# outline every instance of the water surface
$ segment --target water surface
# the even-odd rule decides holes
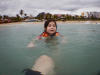
[[[97,75],[98,72],[100,72],[100,32],[100,24],[68,24],[62,23],[64,24],[58,24],[58,32],[60,32],[66,38],[65,42],[67,43],[61,43],[62,38],[53,39],[53,40],[37,41],[35,43],[35,47],[33,48],[27,48],[28,43],[34,38],[43,32],[43,24],[25,23],[18,23],[20,24],[15,24],[11,26],[0,26],[0,75],[24,75],[24,73],[22,71],[27,68],[32,68],[32,67],[34,64],[36,59],[40,56],[45,54],[46,55],[50,56],[54,61],[55,65],[55,69],[56,75]]]

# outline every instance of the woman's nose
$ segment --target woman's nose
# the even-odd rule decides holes
[[[53,26],[50,27],[53,28]]]
[[[50,28],[53,29],[53,27]]]

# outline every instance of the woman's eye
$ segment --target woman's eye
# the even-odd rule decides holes
[[[48,26],[51,27],[51,25]]]
[[[54,24],[53,25],[49,24],[48,27],[52,27],[50,26],[55,27],[57,26]]]
[[[56,27],[54,24],[53,27]]]

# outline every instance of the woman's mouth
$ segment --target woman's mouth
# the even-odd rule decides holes
[[[55,30],[51,30],[49,31],[53,31]]]

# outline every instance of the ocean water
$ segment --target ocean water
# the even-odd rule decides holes
[[[20,24],[15,23],[17,24],[7,25],[1,25],[0,28],[0,75],[24,75],[24,73],[22,71],[27,68],[32,68],[32,67],[35,63],[35,62],[40,56],[45,55],[46,55],[52,58],[55,65],[54,72],[55,70],[56,75],[98,75],[98,74],[100,71],[100,24],[74,24],[58,23],[58,32],[60,32],[60,34],[64,36],[65,39],[59,38],[51,39],[41,40],[34,42],[35,46],[34,48],[27,48],[27,46],[32,39],[39,35],[43,32],[43,24],[25,23],[18,23]],[[65,42],[62,42],[63,41]]]

